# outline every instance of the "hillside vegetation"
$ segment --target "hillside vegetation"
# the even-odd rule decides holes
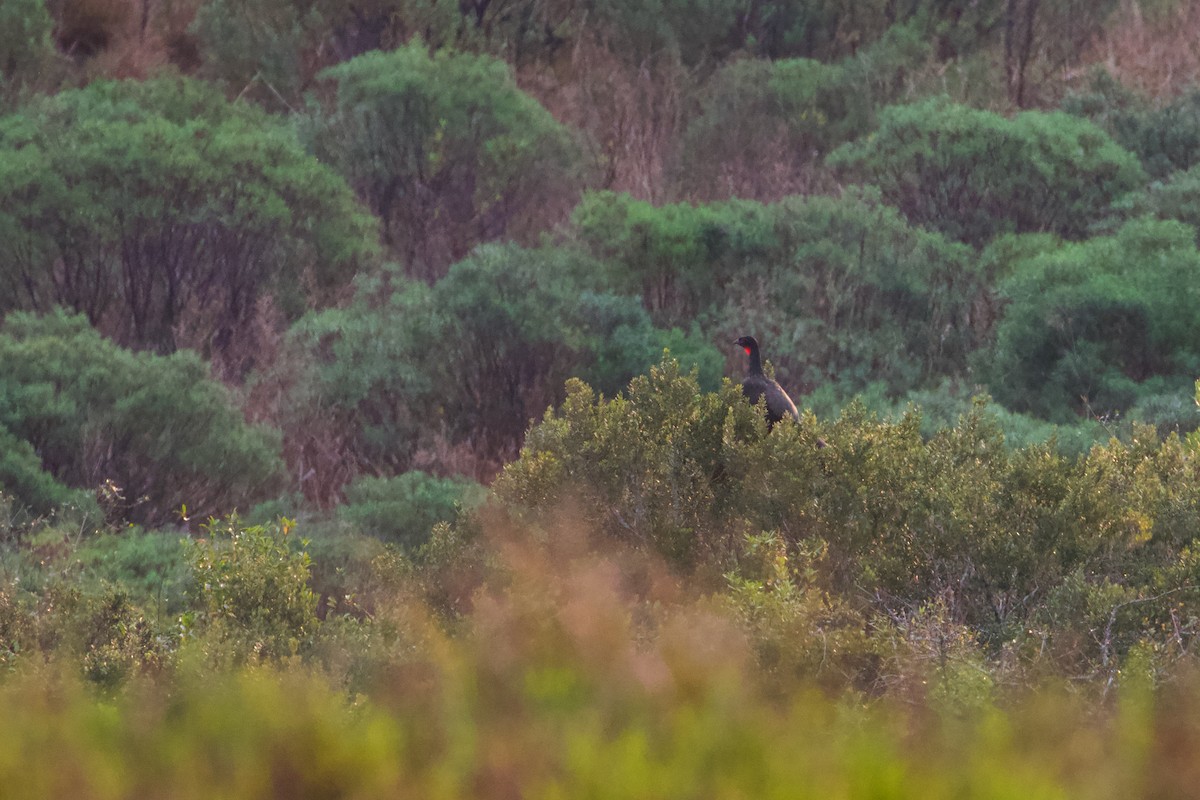
[[[1182,0],[367,0],[0,0],[0,704],[0,781],[18,797],[1173,797],[1193,794],[1200,754],[1200,407],[1200,5]],[[752,334],[802,413],[771,428],[740,391],[741,335]]]

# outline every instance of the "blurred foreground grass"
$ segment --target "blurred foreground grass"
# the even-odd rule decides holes
[[[137,680],[116,698],[97,699],[72,678],[23,675],[0,688],[0,780],[5,798],[138,798],[391,797],[438,798],[1054,798],[1185,797],[1194,793],[1200,741],[1194,680],[1157,699],[1135,693],[1099,712],[1060,692],[1046,690],[1004,709],[978,709],[964,716],[934,714],[928,709],[799,691],[781,706],[758,699],[728,663],[697,665],[658,688],[591,681],[583,669],[514,664],[510,683],[500,688],[487,665],[453,652],[445,664],[385,679],[372,698],[348,698],[313,671],[285,668],[247,668],[220,675],[182,674],[170,682]]]
[[[143,662],[116,685],[92,682],[67,648],[12,660],[0,687],[0,796],[7,798],[827,798],[1109,798],[1193,796],[1200,770],[1200,678],[1182,669],[1154,689],[1134,656],[1112,686],[1058,684],[978,693],[952,664],[880,667],[904,672],[887,690],[817,687],[810,676],[785,681],[764,671],[741,621],[722,600],[690,591],[670,571],[644,557],[560,534],[548,542],[491,537],[489,576],[453,620],[404,588],[376,595],[360,619],[327,617],[308,646],[289,656],[254,657],[268,650],[230,636],[231,617],[206,628],[195,622],[180,636],[171,658]],[[270,549],[267,542],[242,551],[236,538],[221,559],[253,576],[262,566],[252,554]],[[219,572],[210,592],[240,592],[228,572]],[[240,629],[262,640],[258,617]]]

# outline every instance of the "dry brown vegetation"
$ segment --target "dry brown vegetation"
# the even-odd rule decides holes
[[[1194,87],[1200,79],[1200,52],[1195,45],[1200,38],[1200,4],[1187,0],[1165,1],[1147,4],[1124,0],[1101,37],[1082,55],[1082,65],[1072,71],[1072,75],[1082,74],[1089,68],[1103,67],[1125,84],[1156,99],[1167,100]]]

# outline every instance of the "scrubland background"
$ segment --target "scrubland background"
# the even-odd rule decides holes
[[[1195,382],[1200,373],[1200,4],[1186,0],[313,0],[0,0],[0,784],[6,797],[688,798],[799,797],[1191,797],[1200,781],[1200,435]],[[740,395],[739,334],[758,336],[773,372],[805,412],[772,431]]]

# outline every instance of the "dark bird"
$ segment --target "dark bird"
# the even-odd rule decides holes
[[[768,429],[787,415],[798,422],[799,416],[796,406],[782,387],[775,381],[766,377],[763,371],[758,342],[753,336],[741,336],[735,343],[743,348],[749,357],[749,367],[742,385],[743,393],[752,404],[757,404],[760,397],[765,397],[767,413]]]

